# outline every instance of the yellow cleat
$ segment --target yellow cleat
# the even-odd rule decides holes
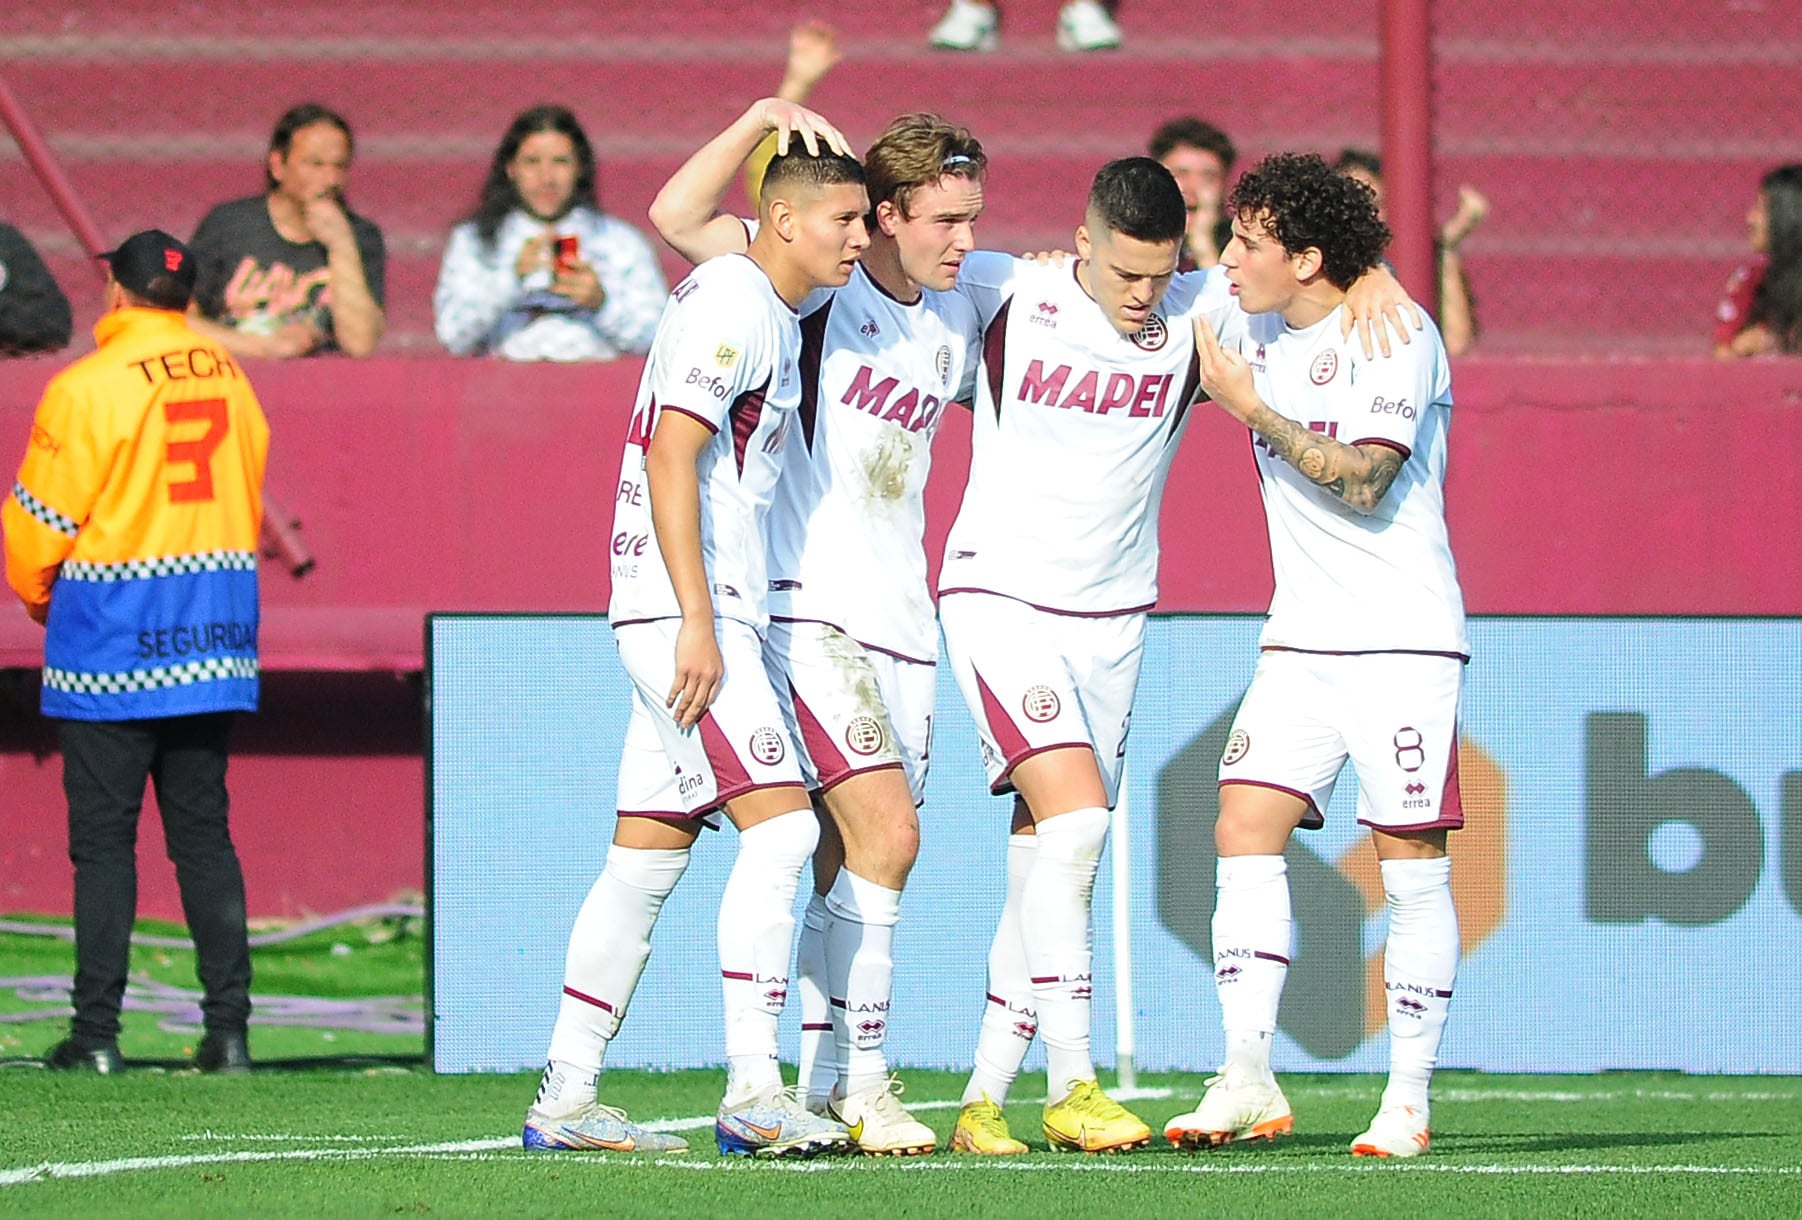
[[[1071,1081],[1069,1094],[1055,1104],[1048,1102],[1044,1110],[1043,1131],[1054,1149],[1093,1153],[1126,1151],[1150,1145],[1151,1132],[1146,1123],[1106,1095],[1095,1080]]]
[[[1030,1150],[1026,1144],[1012,1137],[1000,1106],[984,1095],[982,1099],[961,1106],[953,1133],[951,1147],[955,1151],[979,1155],[1004,1156],[1024,1154]]]

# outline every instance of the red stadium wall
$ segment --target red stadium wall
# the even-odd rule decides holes
[[[318,566],[302,581],[265,566],[265,711],[243,722],[233,767],[234,817],[255,915],[334,909],[422,886],[421,617],[434,610],[600,611],[606,604],[611,495],[638,366],[538,367],[427,358],[257,366],[252,372],[275,431],[268,486],[297,518]],[[1802,565],[1792,541],[1802,510],[1802,476],[1789,458],[1802,405],[1802,362],[1617,361],[1561,362],[1485,358],[1459,364],[1449,494],[1453,541],[1471,612],[1506,614],[1802,614]],[[1270,577],[1253,469],[1243,432],[1216,410],[1198,411],[1173,470],[1164,513],[1163,610],[1256,611],[1268,602]],[[0,615],[0,910],[69,910],[69,876],[54,735],[34,711],[38,632],[20,613]],[[14,361],[0,366],[0,462],[22,455],[32,407],[56,364]],[[954,412],[939,443],[929,497],[934,553],[954,512],[967,462],[968,418]],[[178,918],[172,871],[153,848],[143,852],[142,911]],[[596,810],[595,836],[610,834],[609,811]]]

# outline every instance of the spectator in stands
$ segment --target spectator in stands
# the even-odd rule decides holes
[[[1167,121],[1152,134],[1148,150],[1151,157],[1165,166],[1176,179],[1187,209],[1187,228],[1180,257],[1179,272],[1214,267],[1231,236],[1231,218],[1224,215],[1221,206],[1236,157],[1236,148],[1224,130],[1196,117],[1183,117]]]
[[[833,27],[809,18],[792,27],[785,73],[776,92],[777,98],[797,105],[804,104],[820,81],[843,59]],[[746,192],[753,213],[757,210],[764,171],[776,153],[778,143],[774,133],[764,139],[746,160],[744,172]]]
[[[985,52],[994,51],[998,45],[1000,9],[999,0],[951,0],[948,9],[929,34],[930,45],[946,49]],[[1118,4],[1113,0],[1066,0],[1059,10],[1057,26],[1057,43],[1065,51],[1090,51],[1117,48],[1121,42],[1121,32],[1113,16]]]
[[[75,956],[70,1034],[46,1058],[48,1068],[116,1073],[123,1068],[117,1043],[137,896],[136,843],[146,783],[154,785],[166,843],[198,960],[204,1033],[193,1061],[202,1071],[245,1072],[251,1067],[247,1038],[252,973],[242,872],[229,831],[228,746],[233,712],[256,710],[258,699],[258,538],[269,431],[257,398],[235,359],[191,328],[186,316],[196,282],[196,257],[166,232],[136,233],[109,255],[104,315],[94,329],[99,348],[54,377],[43,394],[11,494],[0,505],[6,576],[30,617],[46,628],[41,711],[57,721],[74,877]]]
[[[1460,245],[1489,213],[1489,202],[1474,186],[1460,185],[1458,206],[1453,216],[1442,226],[1436,246],[1439,275],[1439,328],[1448,355],[1456,357],[1469,352],[1479,333],[1474,311],[1474,300],[1461,256]],[[1333,168],[1367,184],[1375,192],[1380,216],[1387,221],[1380,159],[1374,152],[1353,148],[1342,150]]]
[[[1755,258],[1732,273],[1718,309],[1713,351],[1717,358],[1733,358],[1773,353],[1802,354],[1802,164],[1789,164],[1770,170],[1761,180],[1760,189],[1746,217],[1750,245]]]
[[[348,123],[330,109],[311,103],[295,106],[282,115],[271,136],[265,164],[265,193],[221,204],[206,215],[189,243],[200,265],[194,301],[195,329],[242,356],[291,357],[338,351],[357,358],[373,354],[384,331],[385,246],[378,227],[347,209],[344,187],[355,144]]]
[[[18,356],[58,350],[67,345],[73,332],[70,303],[33,247],[18,229],[0,222],[0,356]]]
[[[591,144],[571,110],[543,104],[524,111],[513,120],[497,148],[475,212],[451,232],[434,295],[435,327],[440,342],[455,355],[493,354],[516,360],[603,360],[647,352],[669,290],[651,245],[634,227],[600,211],[596,193],[596,162]]]

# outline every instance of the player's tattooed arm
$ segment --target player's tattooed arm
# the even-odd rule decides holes
[[[1201,386],[1210,398],[1261,436],[1273,452],[1294,466],[1302,475],[1364,515],[1374,512],[1396,479],[1405,455],[1380,444],[1349,445],[1310,429],[1272,410],[1257,394],[1248,363],[1239,352],[1222,348],[1205,317],[1196,317],[1195,328]]]
[[[1400,472],[1405,455],[1394,449],[1380,444],[1349,445],[1306,427],[1277,413],[1254,397],[1250,409],[1242,412],[1224,402],[1220,403],[1260,435],[1275,453],[1290,463],[1304,476],[1363,515],[1375,512]]]

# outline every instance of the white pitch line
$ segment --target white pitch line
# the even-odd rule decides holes
[[[80,1178],[216,1164],[292,1161],[356,1160],[398,1156],[424,1156],[493,1151],[517,1146],[518,1135],[504,1138],[424,1144],[346,1148],[307,1148],[272,1151],[223,1152],[125,1158],[92,1162],[55,1162],[0,1171],[0,1188],[51,1179]],[[716,1116],[703,1116],[657,1120],[640,1124],[648,1130],[665,1133],[712,1127]],[[1170,1089],[1116,1090],[1116,1099],[1156,1099],[1170,1096]],[[959,1106],[956,1100],[921,1101],[910,1108],[917,1110],[939,1110]],[[235,1136],[206,1132],[184,1137],[206,1139],[257,1139],[255,1135]],[[281,1137],[259,1137],[274,1140]]]
[[[885,1172],[1070,1173],[1260,1176],[1421,1174],[1465,1176],[1671,1176],[1786,1177],[1802,1175],[1802,1166],[1616,1165],[1573,1165],[1565,1166],[1485,1164],[1468,1165],[1404,1162],[1321,1164],[1280,1164],[1172,1163],[1071,1160],[1059,1163],[1005,1159],[954,1160],[948,1157],[896,1159],[882,1158],[846,1158],[798,1161],[640,1159],[579,1153],[562,1159],[564,1164],[583,1162],[597,1167],[739,1173],[880,1173]],[[419,1153],[416,1159],[455,1162],[518,1160],[488,1151]]]
[[[353,1160],[383,1157],[494,1150],[515,1145],[518,1136],[505,1139],[488,1139],[374,1148],[326,1148],[141,1157],[89,1162],[54,1162],[0,1171],[0,1186],[11,1186],[35,1181],[106,1176],[122,1173],[213,1164],[288,1161]]]
[[[1438,1162],[1394,1164],[1253,1164],[1213,1161],[1185,1162],[1071,1160],[1063,1163],[937,1158],[930,1160],[847,1159],[803,1162],[615,1157],[572,1152],[555,1158],[562,1162],[710,1172],[768,1171],[802,1173],[871,1171],[879,1168],[902,1172],[1051,1172],[1279,1175],[1335,1173],[1420,1172],[1465,1175],[1581,1176],[1585,1175],[1802,1176],[1802,1166],[1750,1167],[1695,1165],[1463,1165]],[[186,1141],[354,1142],[365,1146],[220,1152],[138,1157],[88,1162],[50,1162],[0,1171],[0,1187],[43,1181],[232,1163],[346,1161],[396,1157],[456,1160],[502,1160],[501,1150],[517,1149],[518,1137],[379,1146],[379,1136],[310,1136],[203,1131],[180,1136]],[[1511,1100],[1562,1104],[1628,1098],[1663,1100],[1795,1100],[1795,1093],[1632,1089],[1588,1093],[1518,1090],[1443,1090],[1436,1097],[1449,1101]],[[641,1126],[664,1133],[697,1130],[713,1125],[713,1115],[646,1121]],[[1170,1097],[1174,1090],[1160,1087],[1114,1091],[1116,1100],[1156,1100]],[[943,1099],[915,1102],[909,1109],[930,1112],[959,1107],[959,1101]],[[1367,1092],[1325,1086],[1292,1090],[1298,1095],[1321,1096]]]

